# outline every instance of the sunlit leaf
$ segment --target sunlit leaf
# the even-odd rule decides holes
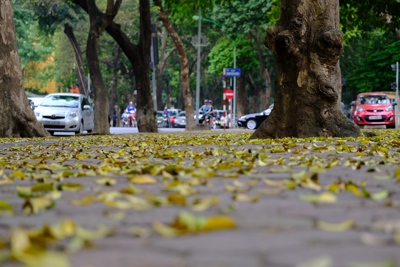
[[[4,200],[1,200],[0,198],[0,216],[10,216],[14,214],[14,210],[13,206]]]
[[[28,234],[28,232],[24,229],[20,228],[16,228],[11,231],[10,244],[11,242],[11,251],[14,253],[21,253],[28,248],[31,244]]]
[[[130,234],[136,237],[142,238],[146,238],[150,236],[150,233],[148,229],[142,227],[134,226],[135,227],[131,227],[128,231]]]
[[[276,181],[265,178],[264,180],[263,178],[263,182],[268,185],[271,186],[281,187],[285,187],[286,186],[286,182],[284,181]]]
[[[395,178],[391,175],[372,175],[371,177],[376,180],[389,180]]]
[[[394,259],[392,260],[385,261],[379,262],[352,262],[347,265],[350,267],[396,267],[397,265],[396,259],[395,261]]]
[[[291,173],[291,175],[290,175],[292,179],[297,180],[299,180],[304,179],[309,177],[309,175],[306,170],[303,170],[297,173]]]
[[[166,225],[160,222],[154,222],[152,226],[153,226],[153,230],[163,237],[176,237],[184,233],[181,231],[172,227]]]
[[[224,230],[236,228],[236,223],[234,220],[227,216],[221,215],[215,215],[217,216],[212,216],[207,218],[202,228],[203,231],[207,231]]]
[[[84,186],[80,184],[76,183],[65,183],[61,185],[62,190],[65,191],[69,191],[76,192],[84,189]]]
[[[337,201],[337,196],[329,192],[325,192],[319,195],[304,195],[302,193],[299,197],[301,200],[313,203],[333,203]]]
[[[295,267],[331,267],[333,266],[333,262],[331,258],[326,256],[322,256],[322,257],[315,258],[309,261],[299,264],[295,265]]]
[[[167,198],[169,202],[169,203],[177,205],[186,206],[187,203],[186,198],[185,196],[177,193],[173,193],[175,194],[169,194]]]
[[[70,266],[69,261],[66,254],[45,250],[33,250],[35,251],[30,251],[12,255],[19,261],[25,263],[26,267],[42,266],[63,267],[68,267]]]
[[[198,211],[202,211],[206,210],[212,206],[214,205],[218,205],[219,201],[217,197],[214,196],[205,198],[201,199],[196,199],[191,207],[192,210]]]
[[[143,193],[143,190],[140,189],[131,184],[130,185],[129,183],[128,188],[123,188],[119,191],[122,193],[127,194],[139,194]]]
[[[116,184],[116,180],[111,178],[104,178],[100,179],[97,179],[96,182],[98,184],[109,186],[111,186],[115,184]]]
[[[54,190],[54,185],[51,183],[38,183],[31,187],[31,192],[49,192]]]
[[[372,193],[371,192],[370,197],[373,199],[378,201],[386,199],[389,195],[389,192],[386,190],[382,190],[376,193]]]
[[[88,195],[79,200],[76,199],[72,200],[71,201],[72,204],[78,206],[85,206],[90,204],[95,201],[96,201],[96,196],[90,195]]]
[[[318,221],[317,223],[317,227],[322,230],[329,231],[333,231],[338,232],[345,231],[349,229],[354,225],[354,221],[352,220],[346,220],[346,221],[339,223],[330,223],[322,221]]]
[[[129,178],[130,182],[138,184],[153,184],[157,182],[155,179],[150,176],[146,175],[130,175]]]
[[[12,172],[11,175],[12,178],[17,178],[22,180],[26,178],[25,174],[21,171],[20,170],[16,170]]]

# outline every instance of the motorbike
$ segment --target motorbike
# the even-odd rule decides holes
[[[135,110],[131,110],[129,113],[128,120],[128,126],[131,127],[136,127],[136,112]]]

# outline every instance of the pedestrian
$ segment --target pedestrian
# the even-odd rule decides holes
[[[114,113],[112,118],[113,122],[113,127],[116,127],[117,123],[117,116],[115,112]]]

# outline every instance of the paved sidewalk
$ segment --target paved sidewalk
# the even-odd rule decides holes
[[[66,137],[61,138],[0,140],[0,159],[4,172],[0,180],[0,200],[5,200],[14,207],[14,216],[0,216],[0,251],[11,230],[18,226],[28,229],[55,224],[66,219],[72,219],[76,225],[92,230],[102,226],[108,234],[67,255],[71,267],[255,267],[331,267],[362,266],[389,267],[400,266],[400,131],[381,132],[378,136],[354,140],[338,139],[319,139],[247,140],[249,132],[234,133],[190,133]],[[169,226],[182,211],[204,218],[220,214],[230,218],[236,223],[236,228],[216,231],[194,233],[170,238],[164,236],[155,230],[154,223],[159,222]],[[17,195],[18,187],[30,188],[36,184],[52,184],[52,192],[62,192],[60,196],[54,198],[55,206],[29,215],[23,213],[25,199]],[[32,207],[25,205],[25,213],[42,206],[33,202]],[[168,197],[180,195],[186,204]],[[13,262],[0,262],[0,266],[16,266]],[[205,204],[195,211],[192,203]],[[124,199],[120,192],[135,198]],[[48,189],[36,188],[38,194]],[[218,199],[208,204],[203,200]],[[64,250],[64,246],[60,245],[55,250]],[[8,177],[13,183],[4,182]]]

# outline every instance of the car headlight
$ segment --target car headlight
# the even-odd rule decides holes
[[[360,112],[364,111],[364,108],[362,107],[356,107],[356,111]]]
[[[77,117],[78,116],[78,112],[76,111],[70,111],[67,116],[73,118]]]
[[[240,116],[242,117],[238,118],[242,120],[246,118],[246,116]]]
[[[388,106],[387,108],[386,106],[386,111],[393,111],[393,107],[392,106]]]

